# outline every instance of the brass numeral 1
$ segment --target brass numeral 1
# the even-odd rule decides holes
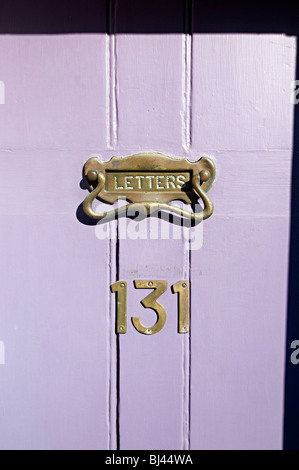
[[[178,281],[178,282],[172,286],[173,293],[178,293],[178,333],[189,333],[189,280]]]
[[[143,334],[149,335],[157,333],[162,329],[165,324],[166,320],[166,312],[164,308],[157,300],[167,289],[168,283],[167,281],[147,281],[135,280],[134,282],[135,288],[140,289],[147,289],[152,288],[155,290],[146,297],[140,302],[145,308],[149,308],[155,311],[157,315],[157,320],[155,324],[151,327],[145,327],[140,321],[139,317],[132,317],[132,322],[134,326],[137,331]]]
[[[153,289],[153,291],[140,302],[144,308],[149,308],[155,311],[157,315],[157,321],[153,326],[149,327],[143,325],[138,317],[131,317],[134,328],[141,334],[150,335],[157,333],[164,327],[166,320],[166,313],[165,309],[157,300],[167,289],[168,285],[168,281],[142,280],[134,280],[134,286],[138,289]],[[189,281],[183,280],[176,283],[172,286],[172,292],[178,295],[178,333],[189,333]],[[111,291],[116,294],[116,333],[123,334],[127,332],[127,281],[118,281],[111,285]]]
[[[127,281],[118,281],[111,285],[111,291],[116,294],[117,298],[116,303],[116,332],[122,334],[127,332]]]

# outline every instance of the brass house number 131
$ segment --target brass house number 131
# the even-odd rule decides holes
[[[136,289],[153,289],[153,291],[140,302],[144,308],[148,308],[154,310],[157,315],[157,321],[153,326],[149,327],[143,325],[138,317],[131,317],[134,328],[141,334],[150,335],[157,333],[164,327],[166,320],[166,313],[165,308],[156,300],[167,290],[168,282],[163,280],[159,281],[155,280],[134,280],[134,285]],[[184,280],[176,283],[172,286],[172,292],[178,294],[178,333],[189,333],[189,281]],[[116,332],[122,334],[127,332],[127,281],[118,281],[111,285],[111,291],[116,294]]]

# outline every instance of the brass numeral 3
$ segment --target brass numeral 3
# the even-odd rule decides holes
[[[155,324],[151,327],[146,327],[142,325],[139,318],[135,317],[132,317],[132,322],[136,330],[141,333],[148,335],[158,333],[163,327],[166,321],[166,312],[164,308],[157,300],[167,289],[168,283],[167,281],[145,281],[135,280],[134,282],[135,288],[140,289],[155,289],[150,294],[141,301],[141,303],[145,308],[149,308],[155,311],[157,315],[157,320]]]

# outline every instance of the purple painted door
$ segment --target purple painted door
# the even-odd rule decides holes
[[[283,402],[290,183],[293,108],[290,95],[295,66],[295,38],[282,35],[224,34],[117,34],[126,29],[125,2],[119,2],[118,9],[109,11],[113,34],[28,35],[0,36],[0,165],[2,177],[0,204],[1,225],[0,354],[0,449],[280,449],[282,445]],[[93,154],[105,159],[153,150],[195,161],[205,154],[216,162],[217,177],[209,194],[215,205],[214,215],[194,230],[178,229],[164,220],[122,221],[96,226],[83,223],[79,207],[87,193],[80,182],[83,163]],[[133,280],[166,280],[169,287],[159,300],[168,312],[165,327],[157,335],[142,335],[134,329],[129,318],[136,316],[147,326],[155,323],[155,314],[139,303],[150,291],[134,288]],[[177,298],[169,288],[179,280],[190,280],[190,334],[177,334]],[[120,279],[128,282],[128,332],[124,335],[115,335],[115,300],[109,286]],[[103,5],[102,17],[108,15]]]

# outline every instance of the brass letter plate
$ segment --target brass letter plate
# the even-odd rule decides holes
[[[84,165],[84,175],[91,191],[83,203],[84,212],[93,219],[100,220],[106,217],[115,216],[126,215],[129,208],[138,210],[142,207],[148,215],[161,211],[168,211],[189,219],[199,221],[206,219],[213,214],[213,204],[206,194],[215,179],[215,165],[211,159],[204,157],[194,163],[186,159],[178,159],[157,153],[142,153],[126,157],[113,157],[107,162],[103,162],[97,157],[90,158]],[[129,204],[113,211],[100,214],[93,211],[92,204],[95,198],[113,204],[119,198],[125,198]],[[200,197],[204,204],[204,209],[199,213],[191,213],[168,203],[175,200],[180,200],[188,204],[195,203]]]

